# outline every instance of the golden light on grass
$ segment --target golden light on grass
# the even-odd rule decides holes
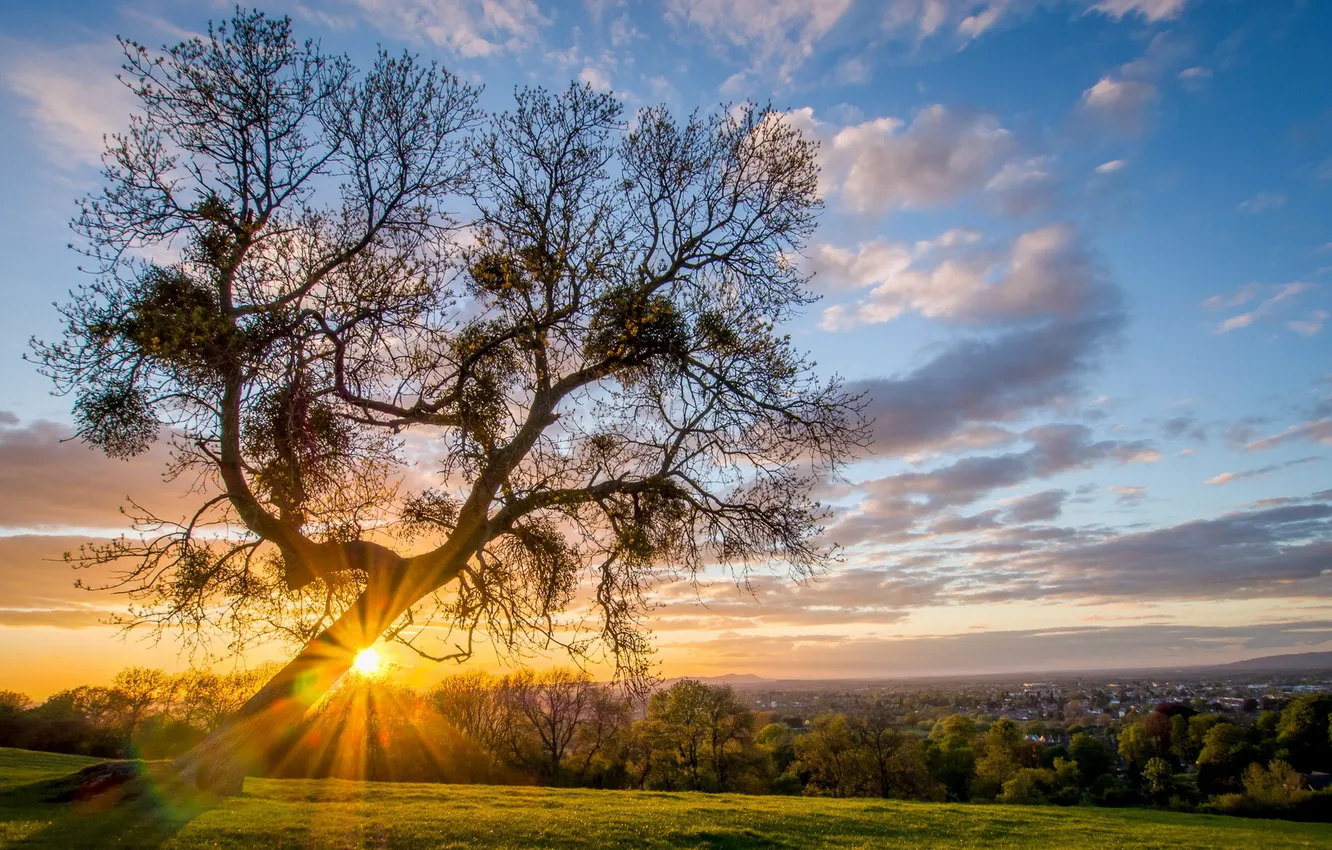
[[[358,653],[353,664],[355,670],[362,675],[369,676],[381,672],[383,665],[382,659],[378,652],[372,648],[367,648]]]

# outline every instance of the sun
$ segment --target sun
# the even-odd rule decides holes
[[[367,648],[358,653],[354,661],[353,668],[362,675],[373,675],[381,671],[383,664],[382,658],[377,651],[372,648]]]

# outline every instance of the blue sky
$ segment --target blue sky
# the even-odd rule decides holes
[[[295,18],[299,32],[364,61],[378,44],[417,51],[486,86],[485,105],[503,109],[515,85],[584,82],[619,93],[631,108],[661,102],[680,112],[746,100],[770,101],[821,142],[827,211],[804,259],[824,299],[790,329],[826,372],[836,371],[871,394],[879,417],[875,453],[827,491],[839,511],[828,533],[849,548],[839,572],[809,589],[762,583],[754,600],[720,583],[703,611],[668,588],[659,626],[663,663],[676,673],[692,658],[699,672],[920,673],[904,657],[951,670],[1216,660],[1328,647],[1332,629],[1332,187],[1332,6],[1323,2],[1214,0],[670,0],[660,3],[512,0],[278,0],[265,8]],[[0,612],[0,643],[75,645],[93,602],[59,592],[39,554],[60,551],[63,539],[116,528],[115,488],[158,487],[150,469],[112,467],[60,438],[68,407],[21,358],[29,336],[57,333],[54,302],[78,279],[66,225],[74,199],[95,186],[100,134],[122,127],[131,103],[114,81],[117,32],[154,45],[186,37],[229,11],[223,3],[21,3],[0,22],[0,172],[9,202],[0,209],[1,311],[0,519],[14,583],[41,570],[43,591]],[[43,481],[79,481],[47,496]],[[1026,642],[980,639],[997,631]],[[111,666],[139,650],[107,654]]]

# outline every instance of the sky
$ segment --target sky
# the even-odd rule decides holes
[[[416,51],[484,87],[483,104],[503,110],[515,86],[579,81],[617,93],[631,110],[662,102],[679,114],[745,101],[769,102],[820,144],[824,217],[802,260],[822,298],[788,329],[825,374],[837,373],[871,398],[873,451],[820,493],[836,510],[826,534],[843,547],[844,561],[808,585],[762,576],[746,594],[727,581],[664,587],[653,620],[662,674],[866,677],[1211,663],[1277,653],[1332,649],[1332,92],[1332,4],[1310,0],[621,0],[273,0],[264,9],[294,18],[298,33],[363,62],[378,46]],[[125,600],[78,590],[60,552],[125,527],[118,509],[126,496],[170,509],[182,495],[160,481],[161,455],[111,462],[70,441],[68,406],[22,358],[30,337],[57,336],[56,302],[80,279],[67,225],[76,198],[97,187],[102,134],[123,128],[133,104],[115,78],[118,33],[155,46],[187,38],[230,10],[207,0],[137,0],[133,3],[50,1],[9,5],[0,24],[0,297],[0,686],[41,695],[140,663],[177,669],[189,663],[176,642],[121,635],[102,621]],[[421,682],[441,671],[411,666],[403,675]]]

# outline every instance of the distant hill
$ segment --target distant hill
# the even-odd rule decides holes
[[[1309,652],[1259,657],[1221,665],[1216,665],[1210,669],[1238,671],[1265,671],[1282,672],[1321,671],[1332,670],[1332,652]]]

